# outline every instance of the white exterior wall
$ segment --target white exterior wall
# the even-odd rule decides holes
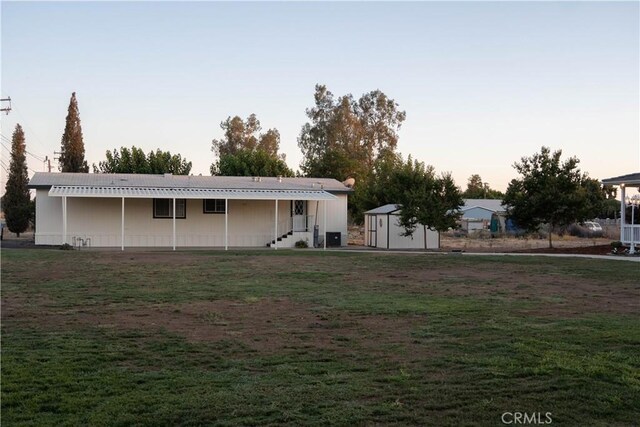
[[[404,229],[398,224],[399,216],[394,214],[379,214],[375,215],[367,215],[365,219],[365,244],[372,247],[394,249],[425,249],[424,232],[424,227],[418,225],[412,236],[402,236]],[[426,249],[439,249],[439,232],[427,229],[426,231],[427,245]],[[370,233],[372,217],[375,222],[375,233]]]
[[[387,214],[380,214],[378,215],[366,215],[365,220],[365,245],[373,247],[383,248],[387,248]],[[375,232],[371,234],[370,230],[375,230]]]
[[[462,219],[485,220],[490,221],[493,213],[493,211],[480,207],[474,207],[463,212]]]
[[[399,224],[399,215],[392,214],[390,216],[389,237],[388,235],[390,249],[425,249],[425,227],[421,225],[418,225],[412,236],[402,236],[404,230]],[[439,249],[439,232],[426,228],[426,249]]]
[[[72,243],[74,237],[91,240],[91,247],[121,247],[121,198],[89,198],[67,197],[67,243]],[[228,200],[228,246],[261,247],[275,239],[275,200]],[[124,247],[171,247],[173,243],[173,220],[169,218],[153,218],[153,199],[125,199],[124,232]],[[225,214],[203,214],[203,201],[199,199],[187,199],[186,219],[176,218],[176,247],[225,247]],[[37,218],[35,244],[61,245],[63,236],[62,197],[48,197],[48,190],[39,189],[36,193],[36,214]],[[327,202],[327,230],[343,232],[342,244],[346,245],[347,225],[346,195],[338,195],[338,200]],[[291,201],[281,199],[278,203],[278,237],[287,232],[290,223]],[[320,231],[323,236],[323,207],[320,201],[319,217]],[[309,202],[307,207],[315,209],[314,202]]]
[[[48,190],[36,189],[36,218],[35,245],[58,245],[62,244],[62,202],[60,198],[52,198],[48,196]]]
[[[308,215],[312,217],[316,216],[316,204],[318,217],[317,222],[319,226],[319,241],[323,242],[327,232],[341,232],[341,246],[348,246],[347,202],[348,199],[346,194],[336,194],[337,200],[324,202],[325,201],[308,201]],[[326,213],[327,215],[326,230],[323,230],[324,224],[324,203],[326,203]],[[309,228],[311,232],[309,242],[312,245],[313,233],[313,224],[309,223]]]

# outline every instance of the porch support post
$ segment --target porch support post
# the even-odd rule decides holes
[[[224,236],[225,242],[225,251],[228,250],[228,199],[225,199],[225,238]]]
[[[323,250],[326,250],[327,244],[326,240],[327,236],[327,229],[326,231],[327,225],[326,227],[327,221],[327,211],[326,207],[327,203],[327,200],[323,200],[323,231],[324,235],[323,244]]]
[[[63,195],[62,200],[62,212],[63,216],[62,241],[63,246],[67,241],[67,197]]]
[[[176,200],[174,197],[172,200],[173,205],[172,220],[172,225],[173,229],[172,234],[173,249],[175,252],[176,248]]]
[[[125,199],[126,198],[122,197],[121,212],[121,250],[124,251],[124,221],[125,203]]]
[[[626,196],[626,188],[624,184],[623,183],[620,187],[621,191],[621,201],[620,224],[620,241],[624,243],[624,232],[626,212],[625,198]]]
[[[277,250],[278,244],[278,223],[278,199],[276,199],[275,202],[275,217],[274,236],[274,246],[275,250]]]

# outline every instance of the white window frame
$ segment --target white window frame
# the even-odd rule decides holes
[[[203,199],[203,213],[206,214],[225,214],[226,212],[225,205],[226,207],[226,200],[224,199]],[[213,202],[214,204],[214,209],[212,210],[207,209],[207,202]]]
[[[159,199],[153,198],[153,219],[173,219],[173,199]],[[186,199],[175,199],[176,205],[176,219],[186,219]],[[168,205],[168,210],[165,211],[169,214],[158,214],[158,202],[167,203]]]

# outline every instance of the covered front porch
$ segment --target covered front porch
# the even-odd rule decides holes
[[[327,205],[337,201],[337,197],[323,190],[287,190],[166,188],[60,186],[53,185],[46,196],[58,207],[61,235],[47,236],[41,232],[36,238],[76,245],[108,247],[120,247],[121,251],[128,247],[169,247],[175,250],[179,247],[222,247],[226,250],[230,247],[270,247],[274,249],[293,246],[295,240],[303,239],[312,244],[314,225],[324,235],[328,229]],[[322,246],[326,247],[326,239],[322,239]]]
[[[634,252],[634,246],[640,244],[640,195],[637,194],[637,190],[640,186],[640,172],[601,180],[603,184],[616,186],[620,189],[619,193],[621,202],[620,241],[626,245],[631,245],[631,251]],[[627,209],[631,205],[631,218],[627,221]],[[636,189],[632,196],[630,189]]]

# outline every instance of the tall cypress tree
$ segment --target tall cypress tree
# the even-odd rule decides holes
[[[5,194],[3,198],[6,223],[9,230],[19,235],[27,229],[31,215],[30,204],[30,194],[27,187],[28,183],[28,174],[26,162],[26,148],[24,132],[21,126],[17,123],[12,139],[12,147],[9,173],[5,189]]]
[[[82,132],[77,101],[75,92],[73,92],[71,98],[66,119],[66,123],[64,132],[61,143],[60,168],[61,172],[89,172],[88,164],[84,158],[85,152]]]

